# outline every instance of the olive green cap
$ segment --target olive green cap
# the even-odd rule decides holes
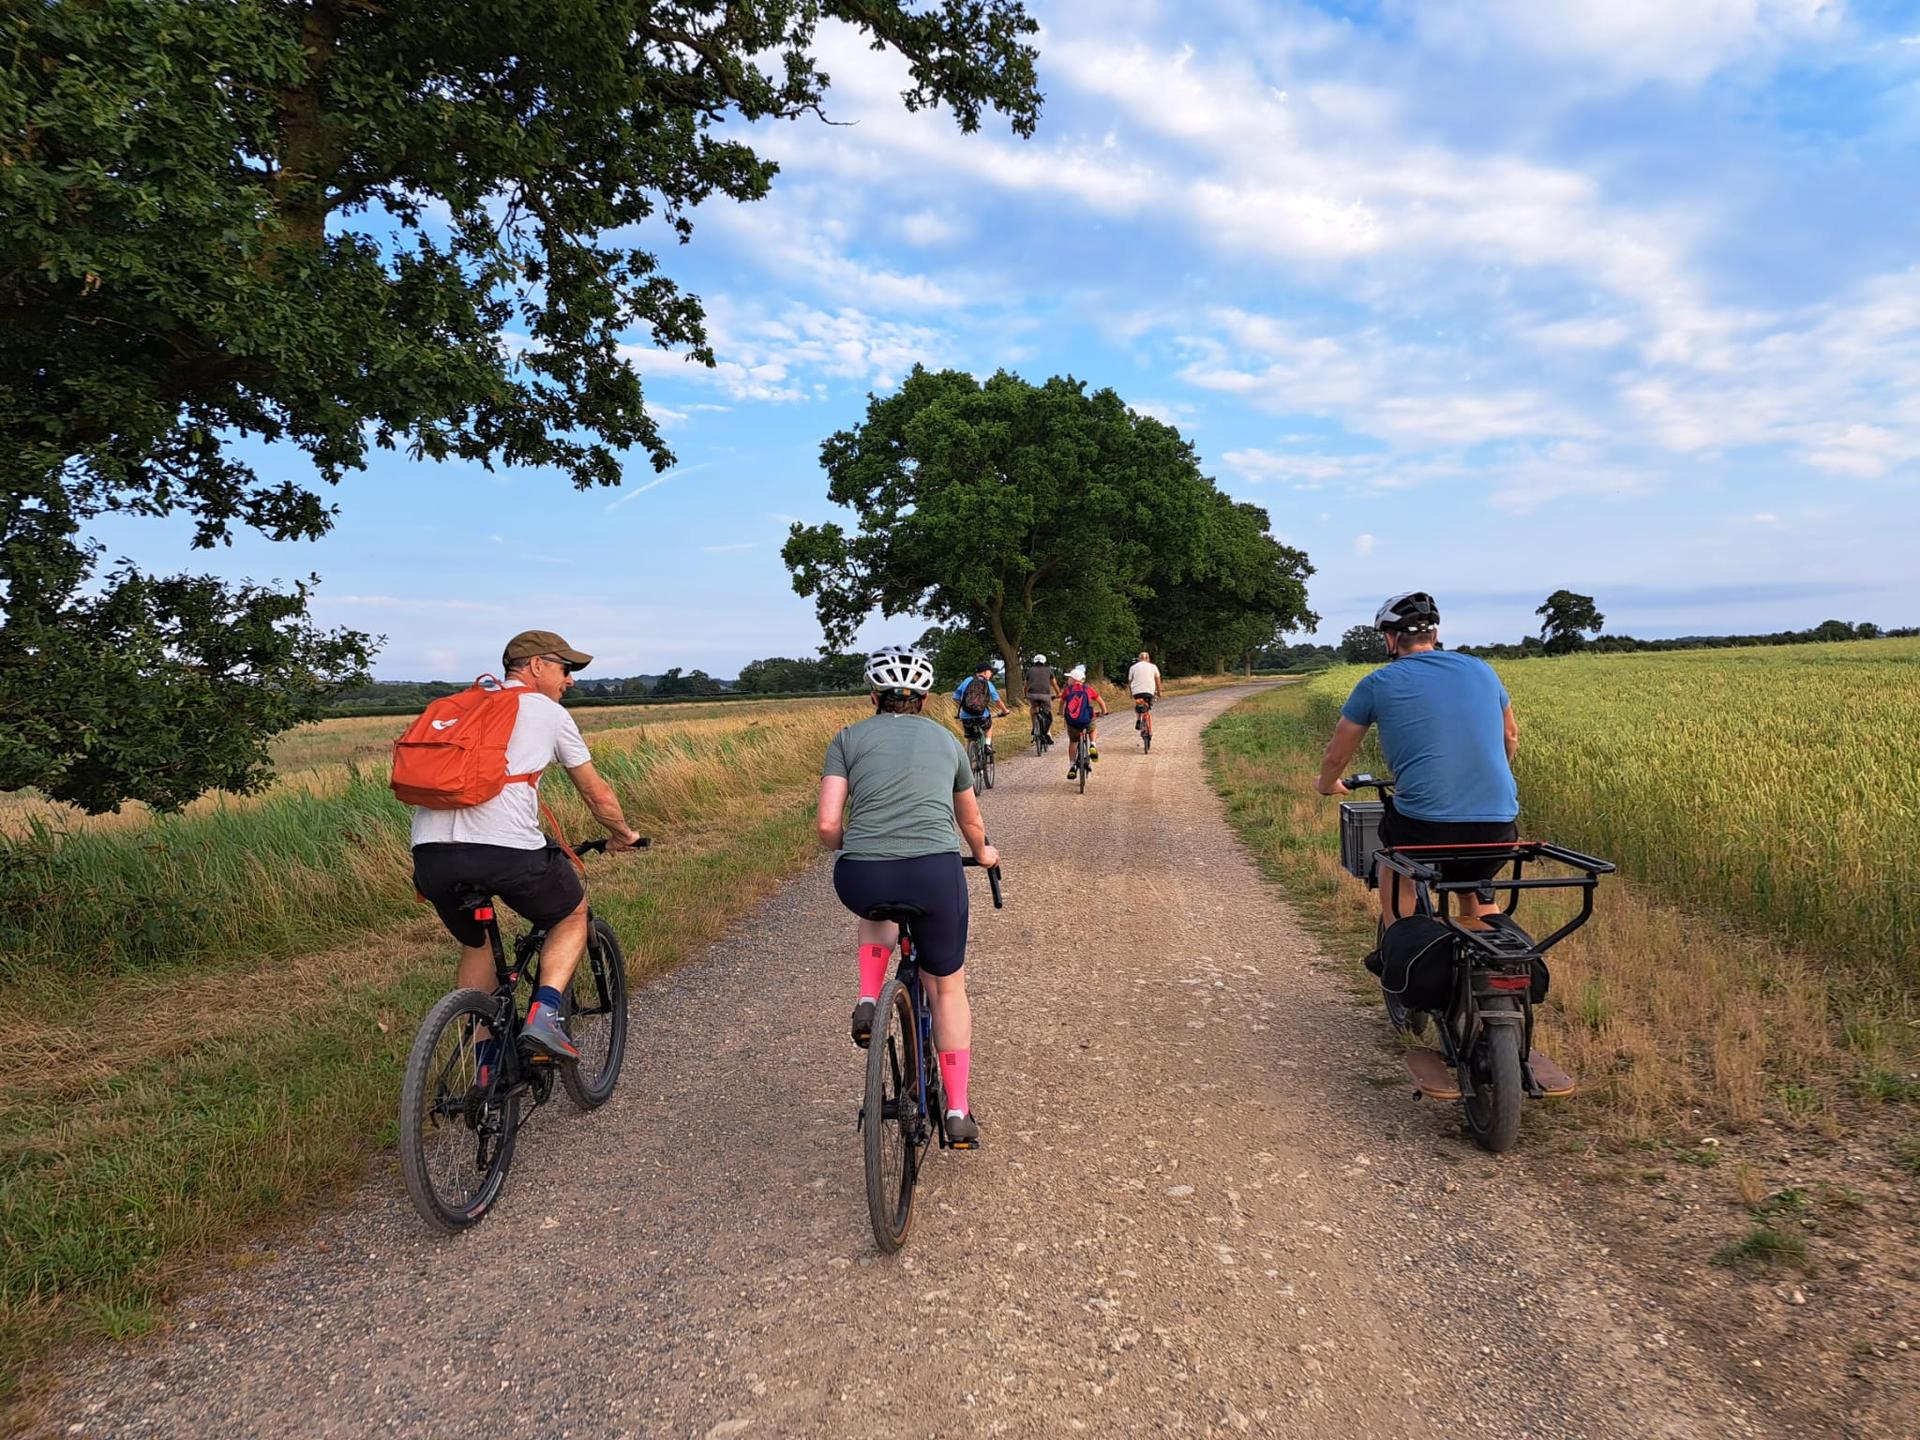
[[[528,630],[514,636],[507,644],[503,653],[503,661],[509,666],[515,662],[539,656],[558,656],[578,667],[585,667],[593,658],[590,654],[571,648],[558,633],[542,630]]]

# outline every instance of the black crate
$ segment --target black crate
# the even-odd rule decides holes
[[[1341,863],[1346,872],[1374,884],[1375,854],[1380,847],[1379,830],[1385,804],[1378,801],[1345,801],[1340,804]]]

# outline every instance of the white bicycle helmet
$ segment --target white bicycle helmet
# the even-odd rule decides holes
[[[925,655],[914,649],[902,647],[884,647],[870,654],[865,665],[865,680],[874,691],[894,691],[923,697],[930,692],[934,683],[933,667]]]
[[[1441,618],[1436,603],[1427,592],[1406,592],[1395,596],[1383,603],[1376,614],[1375,628],[1383,631],[1420,632],[1436,628]]]
[[[1043,654],[1036,654],[1033,658],[1033,663],[1037,665],[1042,665],[1047,663],[1047,657]]]
[[[1070,679],[1084,682],[1087,673],[1085,664],[1074,666],[1068,673]]]

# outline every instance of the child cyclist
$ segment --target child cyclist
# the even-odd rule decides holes
[[[867,1046],[899,926],[864,918],[877,905],[909,903],[925,913],[915,924],[917,964],[930,997],[935,1045],[946,1103],[945,1131],[958,1148],[976,1147],[980,1132],[967,1104],[972,1023],[963,970],[969,916],[968,895],[956,830],[981,867],[998,864],[998,853],[986,840],[968,755],[951,731],[920,713],[934,680],[932,666],[918,650],[891,647],[872,653],[865,666],[876,714],[838,732],[826,750],[816,827],[823,846],[840,852],[833,871],[836,894],[858,919],[858,1000],[852,1016],[852,1038]]]
[[[1086,667],[1078,664],[1069,672],[1066,684],[1061,691],[1060,706],[1062,717],[1066,723],[1070,757],[1079,732],[1086,731],[1089,737],[1089,763],[1097,759],[1097,729],[1094,717],[1108,714],[1103,700],[1096,690],[1086,684]],[[1070,781],[1078,776],[1078,769],[1071,759],[1067,777]]]
[[[987,751],[992,752],[993,707],[998,705],[998,714],[1005,716],[1010,711],[991,680],[992,660],[983,660],[955,690],[953,700],[965,734],[970,738],[977,730],[983,734]]]

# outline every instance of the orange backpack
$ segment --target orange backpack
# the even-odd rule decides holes
[[[505,688],[492,675],[485,675],[466,690],[434,700],[395,742],[390,786],[401,802],[434,810],[464,809],[497,797],[508,783],[538,784],[542,771],[516,775],[507,774],[506,750],[518,717],[520,697],[536,692],[521,687]]]

